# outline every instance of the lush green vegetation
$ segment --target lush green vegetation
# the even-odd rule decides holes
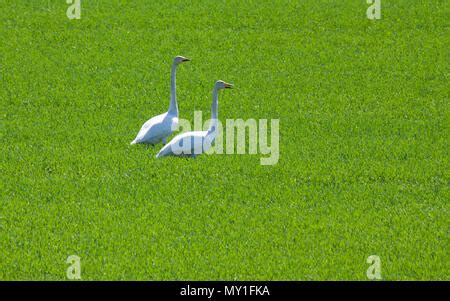
[[[0,279],[66,279],[66,257],[75,254],[81,257],[82,279],[228,279],[276,279],[281,280],[366,279],[367,257],[375,253],[381,257],[383,279],[448,279],[449,264],[448,211],[449,187],[448,18],[448,1],[382,1],[382,20],[371,21],[366,18],[367,1],[312,0],[308,1],[128,1],[110,0],[82,1],[81,20],[68,20],[65,1],[1,0],[0,5],[0,64],[1,134]],[[235,84],[236,89],[221,94],[219,118],[280,118],[280,160],[276,166],[260,166],[260,155],[211,155],[190,159],[168,158],[155,160],[159,147],[129,146],[144,121],[167,110],[169,102],[169,75],[172,58],[179,53],[194,60],[179,67],[177,80],[180,117],[192,120],[194,110],[202,110],[207,118],[214,80],[222,79]]]

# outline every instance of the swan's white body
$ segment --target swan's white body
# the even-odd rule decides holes
[[[216,134],[215,130],[214,132],[206,131],[193,131],[180,134],[175,137],[167,144],[163,147],[157,155],[156,158],[167,156],[190,156],[194,157],[203,153],[207,151],[211,146],[214,141]]]
[[[190,156],[194,157],[203,153],[209,150],[216,137],[217,133],[218,111],[218,90],[225,88],[230,88],[233,86],[222,81],[217,81],[214,87],[213,94],[213,98],[211,110],[211,123],[209,129],[206,131],[193,131],[180,134],[173,138],[169,143],[164,146],[156,156],[157,158],[167,156]]]
[[[144,143],[145,144],[156,144],[161,142],[166,143],[167,136],[170,136],[177,127],[178,123],[178,109],[176,99],[176,67],[181,63],[190,60],[180,56],[177,56],[174,60],[172,67],[171,74],[170,97],[170,106],[168,112],[155,116],[144,123],[136,137],[131,143],[132,144]]]
[[[176,127],[178,123],[178,118],[175,114],[170,114],[167,112],[154,117],[145,122],[136,137],[130,144],[143,143],[149,144],[166,143],[167,138],[173,131]]]

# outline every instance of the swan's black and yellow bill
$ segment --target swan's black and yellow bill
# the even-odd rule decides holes
[[[225,88],[230,89],[234,88],[233,87],[233,85],[228,83],[224,83]]]
[[[191,61],[191,59],[187,58],[183,58],[182,61],[184,62]]]

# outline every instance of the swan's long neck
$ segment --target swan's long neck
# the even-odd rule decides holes
[[[213,99],[211,109],[211,122],[210,127],[208,131],[210,133],[215,131],[217,127],[218,119],[218,96],[219,90],[215,87],[214,86],[213,95]]]
[[[178,110],[176,98],[176,72],[177,64],[175,63],[174,62],[171,69],[171,73],[170,92],[170,105],[168,113],[172,115],[174,115],[178,117]]]

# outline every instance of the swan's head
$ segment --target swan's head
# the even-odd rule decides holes
[[[190,61],[191,60],[182,56],[176,56],[174,59],[174,63],[178,65],[179,64],[183,63],[184,62]]]
[[[219,80],[215,83],[215,87],[218,89],[230,89],[234,86],[233,85],[225,82],[221,80]]]

